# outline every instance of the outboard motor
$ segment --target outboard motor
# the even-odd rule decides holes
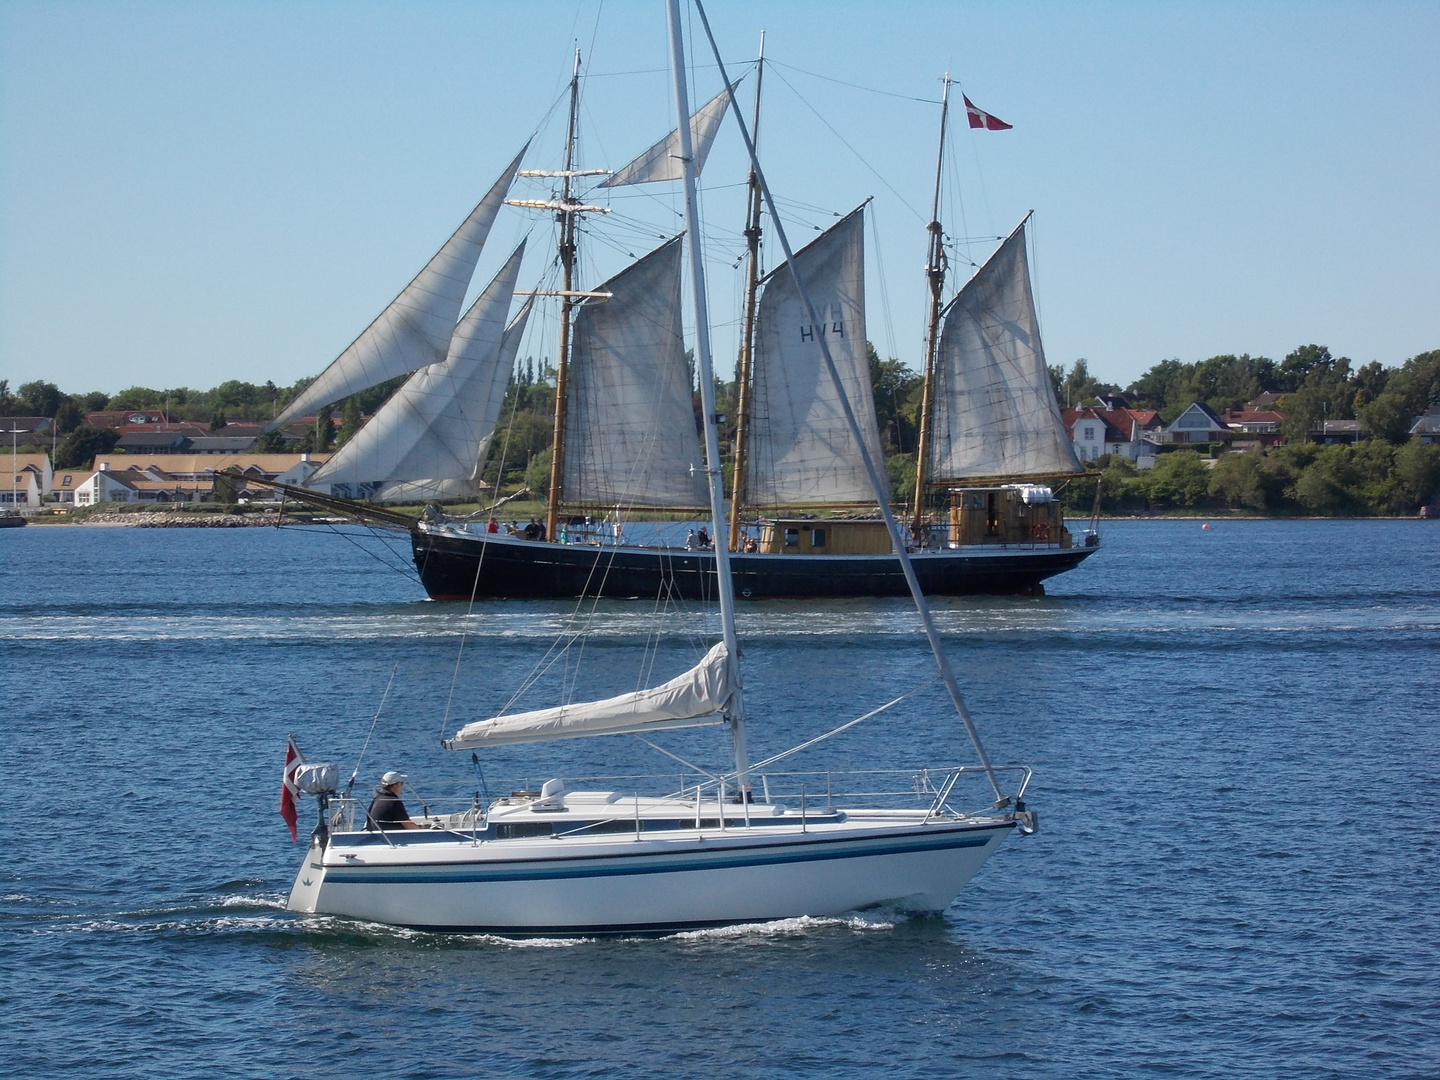
[[[338,766],[331,762],[306,763],[295,766],[291,774],[293,784],[298,791],[316,796],[318,805],[318,821],[311,840],[312,844],[323,848],[328,842],[328,810],[330,799],[338,790]]]

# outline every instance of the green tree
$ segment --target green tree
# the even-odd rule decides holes
[[[534,455],[530,460],[525,472],[525,483],[535,497],[544,498],[548,495],[549,490],[552,455],[551,449],[547,447]]]
[[[1261,481],[1260,457],[1255,453],[1227,453],[1222,456],[1210,471],[1208,489],[1209,495],[1221,501],[1228,507],[1264,510],[1267,504],[1265,487]]]
[[[1149,495],[1153,502],[1168,507],[1194,507],[1209,491],[1209,471],[1198,452],[1191,450],[1181,450],[1160,455],[1148,478]]]
[[[84,421],[84,415],[80,407],[74,399],[67,396],[57,409],[54,417],[56,430],[60,434],[65,435],[77,429]]]
[[[208,430],[212,432],[217,432],[222,431],[227,426],[228,422],[224,413],[220,408],[216,408],[212,414],[209,423]]]
[[[314,437],[313,446],[315,452],[324,452],[330,449],[334,436],[333,413],[331,406],[325,404],[317,412],[313,430]]]
[[[283,452],[287,449],[285,440],[281,431],[277,430],[264,432],[258,437],[254,446],[254,453],[278,453]]]
[[[58,468],[72,468],[89,467],[97,454],[111,453],[119,439],[119,433],[110,428],[97,428],[86,425],[81,425],[68,434],[56,449],[54,465]]]
[[[34,381],[19,385],[18,391],[19,403],[26,411],[26,415],[49,417],[54,416],[65,396],[55,384],[45,381]]]
[[[342,415],[342,420],[336,444],[337,448],[346,444],[360,429],[362,421],[361,411],[355,397],[353,396],[346,399]]]
[[[1413,510],[1430,503],[1440,495],[1440,446],[1421,443],[1417,440],[1412,440],[1397,449],[1394,458],[1394,472],[1398,493],[1403,498],[1403,510]]]

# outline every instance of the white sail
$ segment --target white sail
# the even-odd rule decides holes
[[[884,473],[867,354],[864,291],[864,222],[862,206],[794,256],[821,323],[813,326],[787,266],[770,273],[758,308],[754,364],[747,500],[754,505],[875,503],[875,495],[818,342],[824,335],[843,384],[843,391],[861,427],[871,456]]]
[[[524,154],[524,148],[442,248],[366,330],[266,427],[270,431],[311,411],[392,378],[444,360],[480,253]]]
[[[728,653],[723,643],[715,645],[696,667],[659,686],[598,701],[545,709],[477,721],[463,727],[454,738],[445,742],[446,749],[454,750],[491,745],[648,731],[723,722],[723,712],[730,697]]]
[[[676,129],[598,186],[606,188],[680,179],[682,175],[679,144],[679,130]],[[723,91],[690,117],[690,126],[695,175],[699,175],[723,120],[729,101],[729,91]]]
[[[464,461],[470,445],[474,444],[473,465],[469,476],[434,477],[411,480],[394,480],[384,483],[371,498],[378,502],[409,502],[433,499],[462,499],[474,497],[481,488],[481,474],[490,449],[518,352],[533,305],[533,297],[528,297],[505,330],[497,363],[493,365],[488,395],[476,392],[472,398],[481,408],[479,422],[468,426],[460,437],[464,442],[464,448],[454,455],[457,462]],[[464,395],[469,401],[473,395]]]
[[[505,320],[515,288],[524,251],[523,241],[455,328],[446,360],[415,372],[375,415],[310,478],[307,486],[323,490],[349,484],[382,501],[431,497],[455,497],[471,493],[481,442],[493,433],[510,370],[504,361]]]
[[[1063,423],[1043,353],[1033,299],[1026,252],[1025,226],[1023,222],[951,302],[944,319],[934,375],[933,444],[930,477],[937,484],[977,477],[1039,475],[1080,471],[1081,467]]]
[[[703,467],[681,327],[681,241],[676,237],[595,290],[611,294],[608,299],[587,301],[574,320],[565,434],[563,485],[565,503],[575,505],[695,508],[707,505]]]

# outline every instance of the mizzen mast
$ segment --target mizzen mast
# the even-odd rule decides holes
[[[939,208],[948,113],[948,93],[951,82],[947,71],[943,79],[940,130],[931,220],[927,228],[930,235],[926,271],[930,287],[930,301],[925,353],[922,399],[918,421],[917,462],[912,521],[912,533],[917,546],[923,547],[925,539],[925,502],[928,479],[927,459],[930,453],[933,393],[944,285],[947,266],[943,242],[943,231],[939,218]]]
[[[732,497],[728,548],[733,552],[739,549],[742,506],[746,495],[747,443],[751,402],[750,383],[752,374],[756,305],[759,279],[760,219],[762,198],[757,174],[752,164],[748,179],[748,207],[745,234],[748,250],[748,263],[741,347],[736,375],[736,427],[733,461]],[[752,128],[758,141],[759,133],[764,36],[762,31],[756,71],[756,88]]]

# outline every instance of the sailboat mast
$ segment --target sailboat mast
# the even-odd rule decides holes
[[[742,338],[736,381],[737,403],[729,541],[729,550],[736,551],[739,547],[742,507],[745,497],[745,482],[747,466],[747,445],[756,304],[759,278],[760,218],[762,201],[757,175],[753,167],[749,171],[748,185],[749,197],[745,235],[748,248],[748,262]],[[754,135],[758,143],[763,69],[764,34],[762,30],[756,73],[756,85],[753,122]]]
[[[909,555],[901,528],[886,499],[886,488],[878,467],[865,445],[860,426],[847,398],[825,335],[818,335],[817,343],[833,385],[840,390],[839,401],[847,424],[856,442],[904,577],[909,588],[943,683],[979,757],[983,769],[995,795],[997,809],[1010,800],[1001,793],[998,779],[986,753],[948,660]],[[778,242],[811,324],[819,323],[815,307],[795,266],[793,253],[754,148],[754,144],[731,87],[729,94],[732,113],[735,117],[752,164],[757,174]],[[701,0],[694,0],[695,8],[709,43],[724,85],[732,87]],[[672,11],[676,9],[679,0],[670,0]],[[678,23],[678,10],[671,21]],[[672,25],[672,41],[677,31]]]
[[[696,358],[701,392],[705,440],[707,487],[709,495],[723,639],[728,655],[732,693],[728,710],[736,762],[736,783],[743,796],[748,786],[748,758],[745,735],[743,698],[734,610],[734,593],[728,546],[720,541],[720,529],[724,520],[722,483],[715,404],[714,381],[708,326],[708,312],[700,232],[681,19],[678,0],[667,0],[667,14],[685,200],[685,218],[696,325]]]
[[[951,81],[947,71],[943,80],[939,142],[931,218],[928,229],[930,235],[926,271],[930,286],[930,302],[925,354],[922,399],[918,420],[917,461],[912,530],[917,545],[923,546],[925,523],[924,513],[928,476],[927,461],[930,451],[932,400],[946,264],[943,243],[943,232],[939,219],[939,207],[948,112],[948,92]]]
[[[560,224],[559,254],[562,270],[561,317],[557,363],[552,461],[546,520],[546,538],[553,540],[558,534],[558,519],[563,489],[566,411],[568,394],[568,373],[571,336],[571,314],[575,301],[573,294],[573,273],[576,256],[575,229],[577,214],[571,199],[572,178],[578,114],[580,51],[576,48],[570,90],[570,105],[562,189],[561,209],[556,213]]]

